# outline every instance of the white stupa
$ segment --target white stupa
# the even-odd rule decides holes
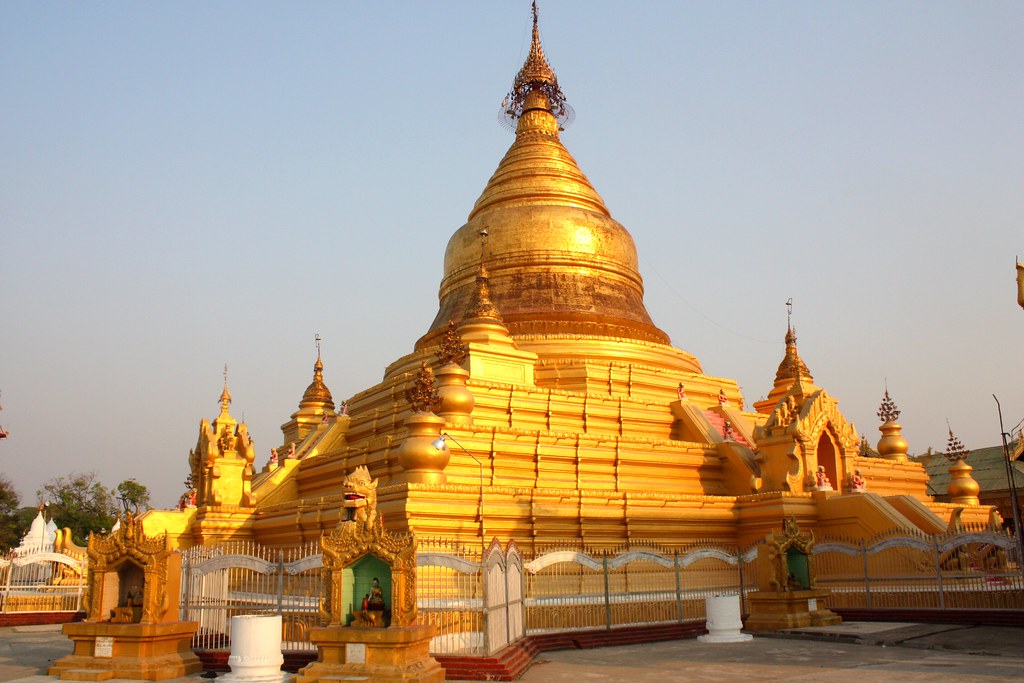
[[[41,504],[36,517],[33,521],[29,530],[23,538],[20,545],[16,549],[17,555],[22,556],[53,551],[57,528],[56,524],[52,520],[47,520],[45,516],[45,506]]]

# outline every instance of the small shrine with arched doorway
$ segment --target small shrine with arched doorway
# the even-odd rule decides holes
[[[758,546],[757,567],[759,590],[748,595],[751,613],[745,627],[750,630],[772,630],[838,624],[842,619],[822,605],[830,592],[815,588],[814,575],[811,553],[815,542],[813,532],[801,531],[795,517],[783,520],[781,533],[769,532],[764,543]]]
[[[110,678],[157,680],[186,676],[201,670],[201,662],[190,648],[198,623],[178,621],[178,600],[181,576],[181,554],[173,550],[169,535],[145,536],[141,520],[130,514],[119,520],[119,528],[109,535],[91,534],[88,541],[89,568],[88,572],[89,602],[85,622],[64,624],[63,631],[74,643],[73,653],[56,661],[47,673],[65,680],[103,680]],[[83,670],[89,672],[89,679],[83,678]]]
[[[435,629],[432,625],[416,624],[416,534],[386,532],[377,511],[376,490],[378,481],[371,479],[366,466],[359,466],[343,480],[344,499],[341,520],[335,529],[321,537],[323,556],[322,580],[324,597],[321,610],[328,622],[328,626],[311,629],[310,639],[319,647],[318,659],[297,672],[294,683],[311,683],[348,677],[377,681],[439,683],[445,679],[445,671],[429,654],[429,645]]]

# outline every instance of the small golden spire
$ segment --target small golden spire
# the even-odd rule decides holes
[[[530,93],[537,92],[545,96],[552,114],[561,119],[569,114],[564,94],[558,84],[556,75],[546,59],[540,39],[537,2],[533,0],[532,7],[533,25],[531,47],[525,63],[515,77],[512,87],[502,103],[502,107],[506,116],[513,120],[519,119],[527,107],[527,98]]]
[[[489,277],[485,264],[486,256],[486,245],[488,232],[486,228],[480,231],[481,241],[481,252],[479,270],[474,291],[470,297],[464,316],[464,320],[475,319],[490,319],[501,323],[501,317],[499,311],[490,298]]]
[[[225,363],[223,372],[224,378],[224,383],[222,392],[219,399],[221,406],[221,415],[229,415],[229,406],[232,402],[232,398],[228,388],[227,375],[228,377],[228,365]]]
[[[778,387],[784,380],[791,380],[798,383],[803,382],[813,383],[813,378],[807,366],[798,353],[796,332],[792,325],[788,313],[787,326],[787,332],[785,336],[785,355],[778,368],[775,383]],[[792,300],[790,299],[787,303],[791,313]]]
[[[315,340],[317,351],[317,356],[314,368],[313,380],[306,390],[300,403],[300,407],[312,405],[326,406],[333,410],[334,407],[332,395],[323,380],[323,366],[321,355],[320,343],[322,339],[319,334],[315,334]]]

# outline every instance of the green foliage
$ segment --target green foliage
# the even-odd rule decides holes
[[[95,472],[88,473],[74,473],[68,476],[57,477],[47,482],[37,494],[41,498],[50,502],[50,512],[54,521],[58,528],[70,528],[75,544],[86,545],[90,532],[109,531],[115,522],[117,510],[117,504],[112,491],[99,482]]]
[[[116,490],[118,500],[122,500],[126,502],[132,512],[142,512],[150,509],[150,492],[146,486],[135,481],[135,479],[128,479],[117,485]]]
[[[0,475],[0,550],[6,551],[18,545],[25,532],[20,526],[18,517],[19,497],[12,483],[6,476]]]

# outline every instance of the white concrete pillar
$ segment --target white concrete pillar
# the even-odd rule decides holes
[[[710,633],[698,637],[698,641],[710,643],[726,643],[743,642],[751,640],[753,636],[741,632],[742,625],[740,603],[740,597],[736,594],[706,596],[706,626]]]
[[[231,653],[227,661],[232,671],[219,679],[223,681],[235,681],[239,683],[279,683],[292,675],[281,670],[284,660],[281,650],[282,636],[282,616],[239,615],[231,617]]]

